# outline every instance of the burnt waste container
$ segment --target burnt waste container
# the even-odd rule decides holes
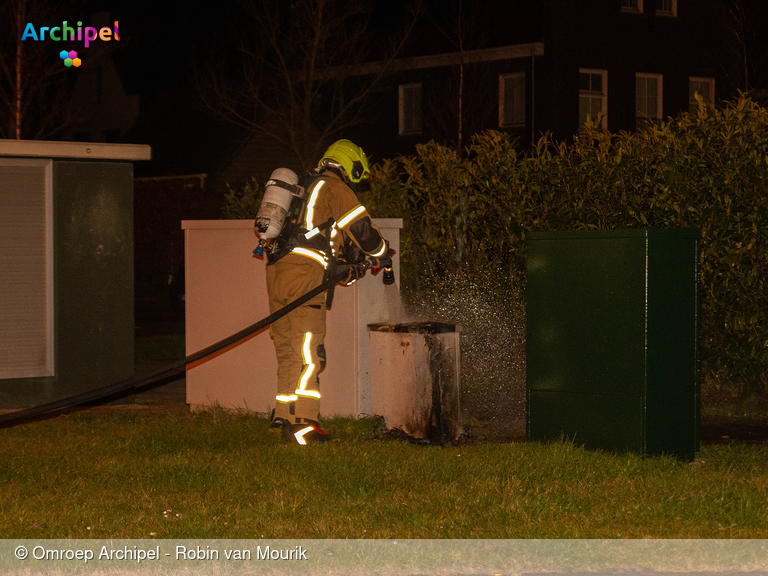
[[[453,324],[426,322],[403,324],[369,324],[370,375],[372,413],[377,416],[383,416],[388,429],[398,429],[415,438],[428,440],[437,444],[448,443],[457,439],[462,433],[460,402],[460,349],[459,340],[460,326]]]
[[[548,441],[566,437],[585,447],[650,454],[666,453],[691,461],[698,450],[700,413],[698,355],[699,307],[699,230],[687,229],[626,230],[555,232],[530,232],[527,237],[527,438],[534,441]]]

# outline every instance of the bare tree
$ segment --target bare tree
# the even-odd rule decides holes
[[[735,73],[736,78],[730,79],[735,87],[747,93],[755,88],[768,89],[768,42],[765,35],[765,28],[768,23],[768,3],[763,0],[722,0],[727,12],[725,24],[729,42],[725,44],[730,50],[732,56],[738,64]]]
[[[432,100],[425,118],[425,126],[434,138],[452,143],[460,154],[472,134],[484,128],[495,110],[495,102],[486,95],[493,93],[494,85],[488,72],[481,66],[468,66],[467,52],[469,48],[478,48],[482,41],[478,36],[485,28],[480,18],[480,4],[459,0],[455,2],[442,2],[436,5],[437,13],[433,18],[434,27],[456,54],[455,64],[451,68],[451,72],[436,80],[440,85],[440,91],[445,97]]]
[[[73,4],[64,2],[47,2],[43,0],[5,0],[0,6],[0,36],[3,40],[0,46],[0,137],[16,139],[38,139],[50,137],[63,128],[65,107],[73,78],[72,71],[67,69],[57,54],[55,46],[48,41],[21,40],[28,23],[38,26],[46,23],[58,21]]]
[[[243,26],[237,32],[238,64],[224,58],[206,67],[196,68],[196,82],[204,104],[224,118],[245,128],[253,135],[270,139],[292,150],[303,169],[314,164],[327,143],[344,130],[359,123],[370,106],[370,97],[379,87],[393,60],[400,52],[415,20],[415,11],[410,14],[394,41],[387,46],[377,45],[371,34],[371,7],[360,0],[298,0],[288,3],[252,0],[245,7]],[[378,67],[363,66],[372,56],[378,59]]]

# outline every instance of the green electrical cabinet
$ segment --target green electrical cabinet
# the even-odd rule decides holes
[[[150,159],[150,147],[137,145],[9,140],[0,142],[0,343],[0,409],[25,408],[76,395],[131,377],[134,373],[133,206],[133,161]]]
[[[699,286],[698,270],[700,230],[689,229],[628,230],[555,232],[532,232],[528,234],[527,271],[527,438],[533,442],[570,438],[584,447],[649,454],[672,454],[691,461],[698,450],[700,410],[698,364]]]

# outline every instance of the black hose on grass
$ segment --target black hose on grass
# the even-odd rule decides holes
[[[339,282],[347,278],[350,269],[346,267],[342,271],[274,313],[260,321],[226,338],[191,355],[160,368],[147,375],[139,377],[135,376],[103,387],[48,403],[0,415],[0,426],[5,426],[35,417],[53,411],[85,404],[111,396],[124,391],[129,390],[179,371],[188,365],[213,354],[264,328],[309,300]],[[359,277],[363,273],[365,268],[369,267],[366,262],[359,266]]]

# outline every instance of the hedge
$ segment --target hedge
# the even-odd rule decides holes
[[[767,387],[768,338],[766,277],[768,262],[768,111],[745,97],[713,111],[702,104],[697,113],[686,113],[663,122],[648,124],[634,132],[613,133],[597,129],[598,121],[589,124],[570,142],[557,142],[544,134],[530,151],[522,154],[508,134],[492,130],[477,134],[464,154],[434,142],[417,146],[416,154],[384,161],[373,170],[370,190],[360,195],[372,215],[405,218],[401,247],[403,286],[415,293],[442,277],[458,272],[478,275],[484,270],[501,270],[512,283],[524,283],[526,232],[550,230],[689,227],[701,228],[701,343],[703,376],[716,386],[754,393]]]

